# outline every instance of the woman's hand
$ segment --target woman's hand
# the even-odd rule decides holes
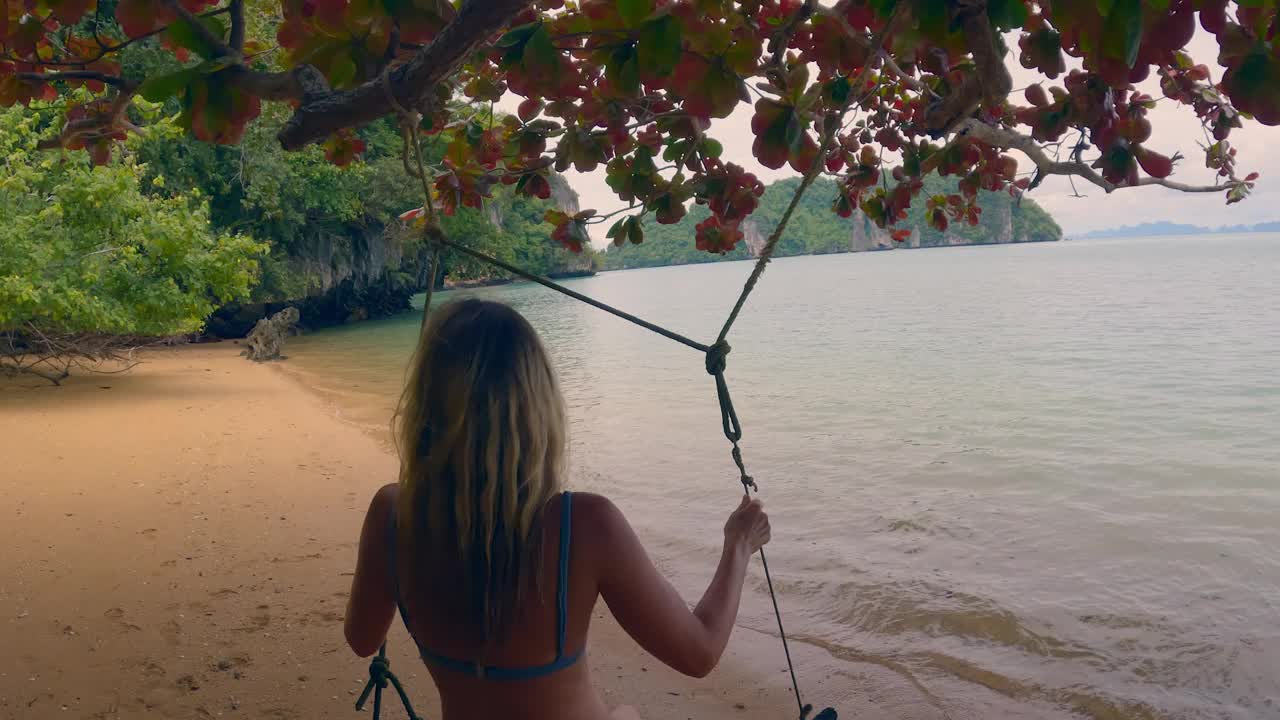
[[[762,502],[758,499],[753,499],[744,493],[741,503],[730,515],[725,526],[726,546],[745,550],[748,555],[753,554],[770,541],[771,536],[771,528],[768,517],[764,511]]]

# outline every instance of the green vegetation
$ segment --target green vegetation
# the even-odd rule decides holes
[[[956,192],[956,179],[927,176],[921,197],[908,212],[908,219],[897,226],[918,230],[920,247],[946,245],[958,238],[965,244],[1059,240],[1062,231],[1052,217],[1029,198],[1018,200],[1003,192],[980,191],[978,202],[983,212],[977,227],[954,222],[945,234],[929,226],[925,219],[924,197]],[[841,218],[830,210],[838,188],[832,180],[819,178],[803,197],[788,224],[775,252],[779,256],[850,252],[856,223],[862,223],[862,230],[868,237],[882,233],[860,213],[851,218]],[[710,254],[696,249],[694,241],[694,227],[710,215],[705,206],[695,205],[681,222],[673,225],[645,224],[645,242],[639,245],[610,246],[604,258],[605,270],[742,259],[751,256],[746,243],[741,241],[732,251],[723,255]],[[799,185],[799,178],[776,181],[767,187],[757,210],[750,218],[762,240],[772,233]],[[891,241],[885,236],[881,243],[887,246]]]
[[[77,362],[99,360],[139,338],[153,338],[198,332],[211,312],[220,304],[247,296],[258,276],[258,259],[267,249],[246,234],[213,229],[203,195],[178,193],[165,197],[146,193],[140,179],[144,168],[131,158],[95,168],[84,153],[58,154],[36,149],[36,138],[57,115],[50,108],[20,109],[0,110],[0,157],[4,157],[0,181],[0,372],[33,372],[57,381]]]
[[[415,274],[420,265],[415,238],[400,232],[384,233],[399,227],[398,214],[422,205],[422,185],[406,175],[401,158],[401,138],[391,119],[380,121],[358,133],[367,148],[362,161],[341,168],[331,163],[318,145],[295,152],[282,151],[274,135],[287,110],[273,106],[248,131],[239,147],[209,145],[175,133],[150,133],[138,149],[149,179],[168,192],[185,193],[197,188],[214,199],[210,218],[217,229],[244,231],[269,241],[272,250],[254,299],[259,302],[292,301],[327,291],[346,277],[354,277],[356,284],[390,286],[405,296],[421,288]],[[498,186],[483,210],[463,208],[441,222],[450,237],[538,272],[555,273],[578,268],[585,261],[549,240],[549,229],[541,218],[552,202],[523,198]],[[453,281],[492,278],[492,270],[464,257],[450,256],[444,259],[445,272]],[[444,147],[434,142],[427,147],[427,160],[432,163],[443,157]],[[372,255],[381,256],[382,266],[366,266]]]

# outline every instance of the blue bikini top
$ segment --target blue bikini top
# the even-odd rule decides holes
[[[472,661],[455,659],[435,653],[426,648],[413,634],[399,589],[396,555],[397,538],[395,507],[392,511],[390,545],[391,571],[397,605],[405,626],[418,648],[422,659],[428,664],[485,679],[498,680],[526,680],[546,676],[571,666],[581,658],[582,650],[569,656],[565,651],[567,627],[567,601],[571,526],[572,494],[566,490],[562,495],[561,527],[559,537],[558,573],[556,594],[557,610],[557,647],[555,660],[544,665],[529,667],[496,667],[482,665]]]

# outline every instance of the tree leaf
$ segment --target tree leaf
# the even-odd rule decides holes
[[[1133,67],[1136,62],[1141,43],[1143,24],[1141,0],[1114,0],[1111,12],[1107,15],[1104,32],[1103,47],[1108,56],[1122,61],[1129,67]]]
[[[617,0],[617,9],[625,25],[629,27],[634,27],[638,25],[653,12],[653,0]]]
[[[636,53],[640,69],[661,77],[669,75],[679,62],[682,51],[682,25],[677,17],[670,15],[665,15],[644,24],[639,31]]]
[[[558,73],[560,59],[558,50],[555,46],[545,25],[539,25],[529,36],[523,48],[522,59],[525,71],[530,74]]]
[[[1004,31],[1022,28],[1028,18],[1028,14],[1025,3],[1021,0],[989,0],[987,7],[988,16],[992,24],[998,29]]]
[[[339,88],[347,87],[354,84],[357,74],[357,65],[348,51],[335,54],[329,68],[328,79],[333,86]]]
[[[165,32],[171,41],[180,47],[187,49],[208,60],[216,56],[216,51],[198,32],[194,25],[185,19],[179,19],[169,25]],[[221,38],[225,37],[226,29],[217,17],[201,18],[201,23],[214,37]]]
[[[140,88],[140,94],[147,100],[153,102],[160,102],[179,93],[184,89],[196,78],[202,74],[202,65],[163,75],[153,76],[144,81]]]

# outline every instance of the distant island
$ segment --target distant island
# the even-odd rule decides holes
[[[1280,220],[1249,225],[1220,226],[1215,228],[1163,221],[1158,221],[1091,231],[1077,236],[1082,239],[1095,238],[1132,237],[1203,234],[1244,233],[1280,232]]]
[[[929,226],[925,219],[925,199],[933,195],[956,192],[957,178],[929,177],[901,227],[913,229],[911,236],[902,242],[894,242],[887,231],[878,227],[858,211],[850,218],[842,218],[831,210],[838,188],[834,181],[823,178],[816,180],[796,209],[774,253],[779,257],[914,248],[1055,241],[1061,239],[1062,231],[1050,215],[1029,198],[1015,199],[1006,192],[980,192],[979,201],[982,212],[978,226],[955,222],[943,233]],[[637,245],[610,246],[603,255],[603,269],[612,270],[746,259],[757,255],[776,226],[801,181],[794,177],[769,184],[756,212],[743,223],[744,241],[724,256],[697,251],[694,241],[695,225],[710,215],[707,207],[693,204],[682,222],[668,226],[646,221],[644,243]]]

